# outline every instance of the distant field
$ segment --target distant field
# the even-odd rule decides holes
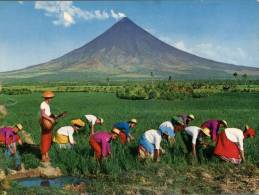
[[[2,93],[7,95],[28,94],[34,92],[41,92],[47,90],[51,90],[57,92],[94,92],[115,93],[125,88],[128,88],[135,92],[137,88],[141,90],[140,88],[145,89],[149,88],[149,90],[156,91],[160,94],[158,88],[162,89],[162,91],[171,93],[176,92],[180,92],[175,88],[188,88],[195,94],[199,94],[199,93],[207,95],[225,92],[259,92],[259,81],[255,80],[247,80],[249,81],[241,80],[220,80],[214,81],[210,80],[206,81],[199,80],[199,81],[192,80],[188,81],[180,81],[154,80],[148,80],[139,82],[137,81],[112,81],[109,80],[105,81],[100,81],[92,82],[94,81],[82,82],[46,82],[24,83],[7,83],[2,86]],[[170,91],[171,85],[172,87],[173,91]],[[156,99],[164,99],[162,98],[153,98]],[[150,92],[146,91],[147,95]],[[167,87],[160,87],[165,85]],[[139,93],[138,91],[133,93]]]
[[[203,158],[200,163],[191,165],[188,157],[183,154],[184,148],[180,135],[177,136],[177,142],[174,146],[165,145],[167,153],[162,159],[160,163],[151,163],[144,166],[136,160],[136,149],[137,143],[133,143],[128,146],[124,147],[115,142],[113,145],[113,156],[101,166],[92,159],[88,143],[87,134],[81,133],[75,136],[78,144],[74,150],[70,151],[62,151],[52,148],[51,155],[54,165],[61,167],[64,173],[73,175],[88,176],[94,175],[98,178],[88,187],[88,192],[110,192],[114,191],[121,192],[125,190],[132,190],[132,186],[139,188],[144,186],[149,190],[194,193],[216,193],[225,192],[221,185],[227,179],[238,180],[240,189],[236,189],[236,192],[247,192],[245,186],[245,181],[239,181],[232,173],[228,172],[231,170],[242,176],[246,177],[246,171],[240,172],[247,166],[254,171],[254,167],[259,161],[259,138],[246,142],[245,147],[248,164],[242,166],[242,169],[220,162],[214,159],[208,161]],[[114,123],[118,121],[125,121],[133,117],[138,118],[139,124],[133,134],[137,139],[144,131],[150,129],[156,129],[160,123],[171,118],[174,114],[193,113],[197,119],[191,124],[199,126],[204,121],[211,118],[226,119],[231,127],[237,127],[243,129],[244,125],[248,124],[257,130],[259,129],[259,93],[229,93],[212,95],[206,98],[165,101],[167,100],[123,100],[116,98],[115,94],[109,93],[101,93],[65,92],[63,93],[57,93],[56,97],[52,103],[52,109],[54,113],[68,111],[68,116],[59,122],[55,129],[64,125],[68,125],[71,119],[79,117],[86,113],[90,113],[98,115],[104,118],[105,122],[103,126],[96,128],[109,131]],[[5,95],[0,95],[0,103],[6,103],[9,115],[2,121],[2,125],[11,125],[19,122],[23,124],[26,130],[32,134],[35,141],[39,144],[40,132],[40,128],[38,123],[39,111],[39,106],[42,100],[40,93],[27,94],[11,96]],[[205,170],[212,178],[210,183],[206,178],[201,178],[201,170]],[[33,159],[27,160],[24,156],[28,167]]]

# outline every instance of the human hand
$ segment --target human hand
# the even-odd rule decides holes
[[[15,154],[15,150],[11,150],[10,148],[11,157],[12,156]]]
[[[162,154],[165,154],[167,152],[162,148],[160,149]]]
[[[54,123],[52,124],[56,123],[56,120],[54,118],[51,118],[51,123]]]

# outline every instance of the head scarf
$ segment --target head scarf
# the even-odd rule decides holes
[[[255,137],[256,135],[256,133],[254,129],[249,127],[250,128],[248,128],[243,132],[245,133],[243,133],[245,138],[251,137]]]

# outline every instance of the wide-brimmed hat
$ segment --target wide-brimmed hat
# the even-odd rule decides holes
[[[23,126],[19,123],[14,126],[16,127],[20,130],[24,129],[23,128]]]
[[[211,136],[210,133],[210,129],[206,128],[201,128],[201,130],[206,136],[210,137]]]
[[[129,121],[129,122],[137,124],[137,119],[133,118]]]
[[[114,133],[118,135],[120,134],[120,130],[116,128],[113,128],[112,131],[112,133]]]
[[[189,114],[188,117],[189,118],[193,120],[195,119],[194,115],[193,114]]]
[[[71,120],[71,124],[74,125],[81,127],[84,127],[85,126],[85,122],[80,119],[73,119],[75,120]]]
[[[50,90],[46,91],[42,93],[42,97],[47,98],[52,98],[56,95],[51,91]]]
[[[177,124],[184,125],[184,121],[183,121],[182,117],[174,116],[172,118],[172,122],[179,123]]]
[[[161,133],[162,133],[170,137],[174,137],[175,136],[175,132],[169,127],[163,127],[159,129]]]
[[[100,120],[100,124],[103,124],[104,123],[104,119],[100,117],[97,118]]]
[[[228,125],[226,121],[227,120],[221,120],[222,124],[226,127],[228,127]]]

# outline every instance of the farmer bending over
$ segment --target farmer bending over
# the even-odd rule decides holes
[[[18,124],[14,126],[16,127],[6,127],[0,128],[0,143],[4,145],[5,145],[5,156],[8,158],[14,158],[15,162],[15,168],[16,170],[20,170],[21,168],[21,163],[20,156],[17,150],[16,145],[17,141],[21,146],[22,142],[18,134],[18,131],[22,130],[23,128],[21,124]]]
[[[242,130],[235,128],[227,128],[219,134],[214,152],[214,154],[223,160],[230,162],[234,164],[239,164],[242,162],[240,161],[245,161],[245,158],[243,144],[243,140],[245,140],[250,137],[253,138],[256,134],[255,130],[247,126],[246,125],[244,133]]]
[[[183,121],[185,127],[189,126],[189,123],[195,119],[194,115],[192,114],[190,114],[186,115],[188,114],[184,114],[182,115],[178,115],[178,117],[181,117]]]
[[[117,129],[114,129],[110,132],[100,131],[93,134],[90,137],[89,143],[91,147],[95,154],[95,158],[98,160],[102,160],[102,159],[111,155],[111,149],[110,145],[111,141],[115,140],[120,133],[121,132]]]
[[[156,130],[152,129],[145,132],[141,137],[139,141],[138,150],[138,158],[139,160],[143,160],[147,158],[150,158],[154,160],[155,162],[160,160],[160,157],[161,153],[162,153],[160,144],[162,140],[163,139],[167,141],[169,140],[169,138],[174,136],[174,132],[169,128],[165,129],[164,127],[164,129]]]
[[[221,128],[219,127],[223,127],[227,128],[227,122],[224,120],[211,119],[205,122],[201,125],[201,128],[204,129],[206,128],[210,130],[210,134],[211,136],[213,141],[216,142],[219,129]]]
[[[85,126],[85,123],[80,119],[76,119],[71,121],[71,126],[66,126],[62,127],[57,130],[57,134],[54,136],[53,141],[54,142],[56,142],[59,146],[59,148],[70,149],[76,144],[76,143],[73,137],[74,132],[76,132],[81,128]]]
[[[127,140],[129,142],[132,140],[134,140],[134,138],[131,134],[131,130],[136,127],[137,123],[137,120],[135,119],[131,119],[130,121],[126,122],[119,122],[114,124],[113,129],[119,129],[120,131],[120,136],[119,134],[121,141],[122,144],[126,144]]]
[[[201,144],[200,140],[204,137],[202,136],[206,136],[210,137],[210,133],[209,129],[206,128],[204,129],[201,128],[196,126],[190,126],[185,128],[182,134],[183,135],[183,139],[188,150],[192,152],[193,159],[194,158],[196,158],[196,146],[199,144]],[[197,142],[198,139],[198,144]]]
[[[84,119],[86,119],[86,123],[90,124],[89,125],[90,131],[90,135],[94,134],[95,129],[95,125],[101,125],[105,122],[104,121],[101,117],[94,116],[96,115],[86,114],[88,115],[84,115]]]
[[[176,141],[174,140],[175,134],[175,133],[181,131],[184,127],[184,123],[181,117],[174,116],[171,121],[166,121],[161,124],[160,123],[159,130],[164,130],[171,129],[169,130],[173,132],[172,133],[171,137],[174,138],[171,140]]]

